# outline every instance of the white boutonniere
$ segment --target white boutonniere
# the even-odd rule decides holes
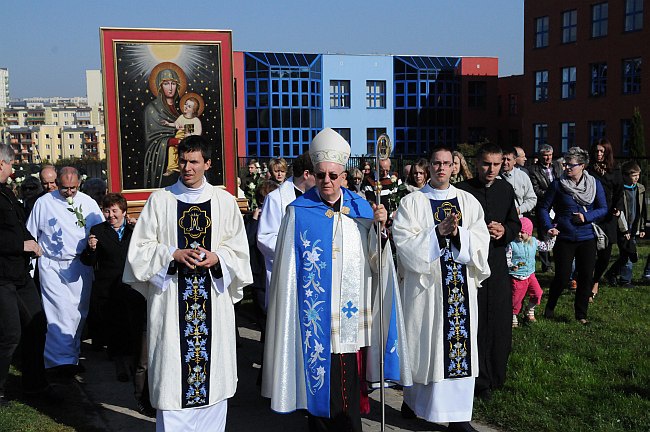
[[[81,203],[78,207],[74,207],[74,202],[72,197],[67,197],[66,201],[70,206],[67,210],[75,214],[77,221],[76,223],[78,227],[85,227],[86,223],[86,219],[84,217],[82,212],[82,208]]]

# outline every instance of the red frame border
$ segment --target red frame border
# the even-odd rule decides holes
[[[236,196],[236,187],[237,151],[235,142],[234,89],[232,34],[231,30],[195,30],[100,28],[100,40],[103,78],[105,127],[107,151],[108,185],[110,191],[122,193],[128,201],[145,201],[152,191],[141,191],[133,192],[123,191],[119,170],[120,170],[118,118],[116,98],[115,60],[113,46],[114,41],[135,42],[166,41],[191,42],[219,42],[221,46],[221,64],[223,135],[224,186],[230,193]]]

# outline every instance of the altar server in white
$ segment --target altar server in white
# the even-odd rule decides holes
[[[79,191],[80,181],[78,171],[73,167],[65,167],[60,170],[57,180],[58,189],[46,194],[37,200],[27,222],[27,228],[43,250],[43,254],[38,260],[43,305],[48,323],[44,356],[46,368],[58,368],[64,375],[73,375],[78,369],[81,335],[88,312],[93,273],[93,269],[81,263],[80,256],[85,248],[87,235],[91,227],[104,221],[103,215],[96,202],[89,196]]]
[[[313,164],[307,151],[293,161],[292,166],[293,176],[282,183],[279,188],[273,191],[265,198],[264,203],[259,221],[257,237],[258,246],[265,259],[266,277],[266,304],[268,304],[268,290],[271,278],[277,238],[282,219],[286,211],[286,207],[297,198],[313,187],[315,183],[313,172]]]
[[[211,167],[209,144],[202,136],[190,136],[182,141],[178,148],[180,175],[176,184],[152,193],[145,205],[134,229],[128,253],[123,280],[142,293],[147,300],[148,310],[147,326],[150,398],[153,407],[157,409],[157,431],[224,431],[226,422],[227,399],[234,395],[237,383],[234,304],[243,298],[243,287],[252,283],[248,246],[242,217],[234,196],[208,183],[203,173]]]
[[[453,163],[452,151],[444,147],[433,150],[430,161],[431,179],[423,188],[404,197],[400,203],[393,225],[393,232],[401,273],[404,277],[402,291],[409,357],[411,361],[414,385],[404,389],[404,403],[402,413],[404,417],[418,416],[432,422],[449,422],[450,431],[476,431],[469,422],[472,416],[474,387],[475,379],[478,375],[477,336],[477,289],[490,274],[487,258],[490,238],[480,203],[469,193],[460,190],[449,184]]]
[[[372,359],[380,348],[386,351],[386,377],[410,385],[403,321],[388,243],[383,251],[384,279],[388,286],[373,295],[373,270],[376,266],[377,253],[374,223],[384,224],[388,215],[382,205],[373,210],[365,199],[341,187],[342,175],[350,153],[350,145],[334,130],[327,128],[315,136],[308,150],[314,166],[316,186],[290,204],[284,217],[279,232],[270,291],[264,361],[262,395],[271,398],[271,408],[278,412],[290,412],[300,409],[307,409],[309,431],[361,431],[361,394],[364,389],[359,371],[363,369],[361,349],[372,345],[368,357]],[[378,301],[379,295],[383,295],[385,316],[379,317],[373,301]],[[386,328],[384,341],[379,340],[377,328],[381,317]],[[378,374],[367,377],[371,381],[378,379]]]

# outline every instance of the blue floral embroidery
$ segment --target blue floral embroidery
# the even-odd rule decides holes
[[[209,331],[207,320],[208,316],[204,309],[205,303],[208,299],[208,293],[205,288],[206,278],[198,275],[194,275],[185,278],[185,288],[182,294],[185,304],[186,312],[184,318],[186,322],[184,333],[187,350],[184,355],[185,366],[190,371],[187,378],[188,388],[185,395],[186,406],[199,406],[206,403],[207,392],[206,387],[208,372],[209,355],[206,347],[208,343]]]
[[[454,378],[467,377],[471,375],[467,362],[468,354],[467,348],[469,335],[466,326],[469,316],[468,310],[465,305],[466,299],[463,293],[464,278],[462,271],[462,264],[454,263],[452,252],[450,248],[445,248],[442,259],[446,268],[446,274],[445,281],[448,288],[448,305],[447,312],[448,328],[447,337],[448,355],[450,362],[447,369],[450,378]]]
[[[302,325],[306,328],[304,332],[303,351],[306,357],[306,369],[307,388],[312,395],[323,387],[327,379],[326,364],[326,358],[322,356],[326,350],[324,344],[329,344],[329,334],[324,334],[322,324],[324,319],[329,319],[327,315],[326,301],[320,298],[325,291],[321,285],[321,270],[326,267],[325,262],[321,261],[321,257],[323,250],[319,245],[322,240],[318,239],[313,241],[307,238],[307,231],[300,232],[300,240],[303,246],[301,263],[303,272],[302,287],[304,291],[303,307],[302,311],[303,315]]]

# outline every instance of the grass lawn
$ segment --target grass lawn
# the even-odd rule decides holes
[[[537,323],[513,329],[513,351],[510,357],[508,376],[504,389],[495,392],[491,402],[475,401],[474,418],[490,424],[505,432],[600,431],[604,432],[629,431],[650,432],[650,286],[640,286],[631,290],[602,285],[599,294],[589,310],[590,326],[579,325],[573,318],[573,294],[562,295],[555,310],[557,319],[550,321],[541,317],[545,301],[539,307]],[[59,411],[39,411],[14,399],[9,408],[0,410],[0,432],[72,432],[77,428],[59,424],[54,418],[67,418],[65,424],[82,426],[83,422],[83,407],[62,406]],[[635,275],[638,279],[650,247],[646,241],[640,249],[641,262],[635,264]],[[15,390],[19,385],[17,373],[13,368],[7,390]],[[552,274],[538,274],[541,285],[548,292]],[[614,246],[613,260],[618,252]]]
[[[475,402],[475,417],[510,432],[553,431],[600,431],[604,432],[625,431],[650,432],[650,286],[640,284],[631,290],[601,284],[599,293],[589,310],[590,325],[582,326],[575,321],[573,313],[573,294],[562,295],[555,310],[556,318],[551,321],[543,318],[544,298],[537,312],[538,322],[513,329],[513,350],[509,361],[508,378],[503,389],[494,393],[493,399],[488,402]],[[639,249],[640,260],[635,265],[635,280],[640,278],[650,247],[645,241]],[[553,274],[538,274],[538,278],[547,296]],[[615,245],[612,260],[619,252]]]

